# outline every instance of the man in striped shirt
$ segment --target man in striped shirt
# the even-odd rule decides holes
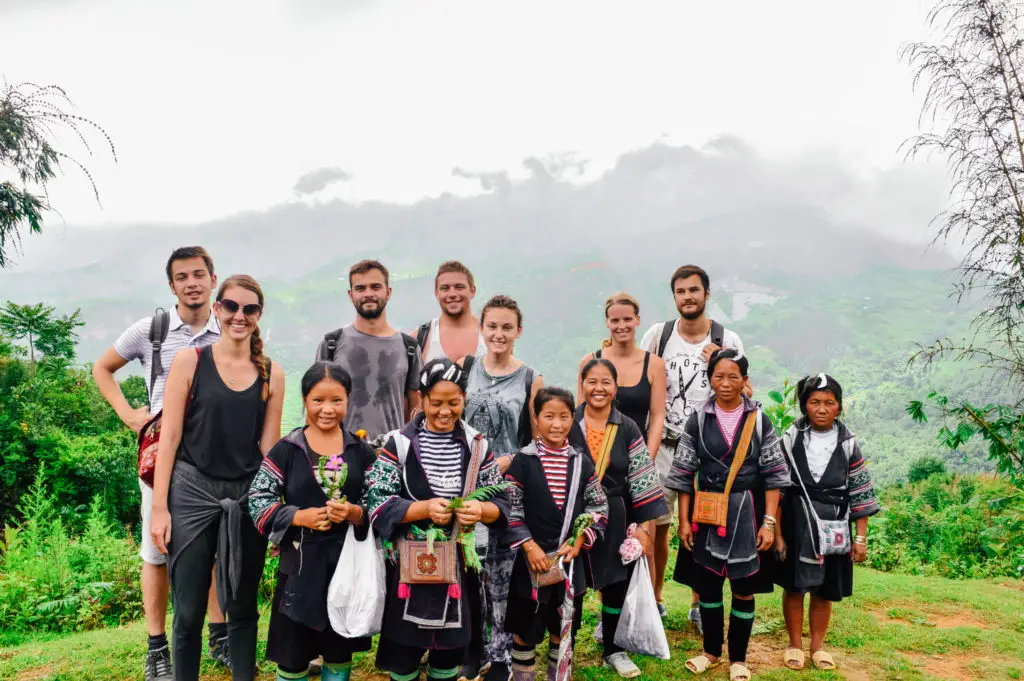
[[[149,333],[154,319],[148,316],[132,324],[94,364],[93,375],[99,391],[124,423],[137,433],[161,410],[166,379],[175,354],[183,348],[200,348],[214,343],[220,336],[219,325],[211,310],[211,300],[217,281],[211,258],[203,247],[182,247],[172,253],[166,265],[167,281],[178,303],[168,311],[167,334],[161,345],[160,358],[161,373],[152,376],[153,348]],[[166,555],[157,550],[150,537],[149,524],[154,490],[140,480],[142,528],[140,553],[143,563],[141,583],[149,643],[145,675],[146,681],[169,681],[173,678],[165,628],[169,587]],[[134,408],[127,402],[115,377],[116,372],[133,360],[140,361],[149,392],[149,406]],[[218,607],[214,582],[211,586],[208,604],[210,655],[226,666],[230,665],[224,618]]]

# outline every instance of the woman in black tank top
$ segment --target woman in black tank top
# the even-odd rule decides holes
[[[657,356],[645,351],[637,345],[636,331],[640,323],[639,304],[632,296],[624,293],[615,293],[605,303],[606,324],[610,332],[610,338],[603,341],[602,346],[597,352],[586,355],[580,362],[580,368],[590,360],[596,358],[603,358],[612,362],[618,373],[618,390],[614,407],[633,420],[640,428],[650,451],[657,452],[660,445],[664,425],[666,378],[663,361]],[[578,383],[578,395],[582,400],[582,385]]]
[[[266,553],[266,543],[249,518],[245,498],[264,456],[279,439],[285,379],[280,367],[264,355],[258,325],[265,299],[256,281],[242,274],[227,279],[219,290],[214,308],[221,330],[220,340],[200,351],[186,347],[175,356],[167,379],[155,476],[151,534],[157,549],[169,554],[168,570],[175,609],[172,644],[175,681],[198,681],[201,654],[201,637],[212,573],[216,559],[218,600],[228,620],[227,629],[233,681],[254,680],[258,617],[257,592]]]

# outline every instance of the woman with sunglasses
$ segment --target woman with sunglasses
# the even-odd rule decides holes
[[[158,550],[169,555],[169,577],[174,601],[173,641],[172,646],[176,681],[196,681],[199,677],[202,629],[215,555],[218,599],[227,617],[233,681],[254,680],[258,617],[257,592],[266,553],[266,543],[248,516],[246,496],[266,453],[279,441],[285,381],[282,369],[265,356],[258,326],[265,299],[257,281],[245,275],[234,275],[221,284],[213,308],[223,333],[218,341],[200,350],[182,349],[174,358],[166,385],[155,479],[151,535]]]

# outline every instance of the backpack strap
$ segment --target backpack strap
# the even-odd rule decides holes
[[[319,361],[333,362],[338,344],[343,334],[344,328],[339,328],[324,335],[321,347]]]
[[[462,370],[467,377],[477,358],[472,355],[466,355],[463,359]]]
[[[658,346],[657,354],[659,357],[663,357],[666,348],[671,336],[675,329],[675,321],[666,321],[663,325]]]
[[[724,340],[724,326],[715,320],[711,320],[710,338],[711,343],[721,348],[724,348],[723,344]]]
[[[424,351],[426,348],[426,342],[429,336],[432,323],[433,322],[429,321],[419,326],[416,337],[416,344],[420,351]]]
[[[534,370],[527,365],[525,375],[525,385],[526,395],[523,406],[521,410],[518,427],[519,433],[519,442],[520,446],[525,446],[531,442],[533,438],[532,433],[532,422],[530,417],[532,385],[535,379],[535,375]]]
[[[167,337],[169,329],[169,313],[161,308],[157,308],[152,316],[149,338],[152,347],[151,370],[149,393],[151,399],[156,381],[164,372],[161,359],[162,345]]]
[[[419,351],[419,347],[417,343],[417,339],[403,332],[402,331],[401,336],[406,349],[408,366],[407,372],[412,375],[416,370],[418,362]]]

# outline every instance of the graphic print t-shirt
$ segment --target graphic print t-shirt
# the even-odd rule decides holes
[[[707,363],[703,356],[703,350],[710,342],[710,335],[698,344],[687,343],[679,334],[677,328],[668,341],[663,356],[666,368],[666,406],[665,427],[677,434],[682,432],[687,419],[707,400],[712,392],[707,374]],[[651,327],[644,335],[641,344],[647,351],[656,352],[663,328],[663,322]],[[723,346],[743,352],[742,342],[736,333],[726,329],[723,335]]]

